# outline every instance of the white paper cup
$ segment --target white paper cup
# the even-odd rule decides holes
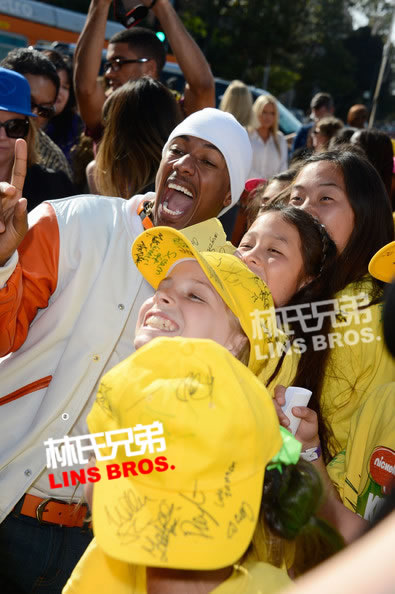
[[[296,406],[307,406],[309,401],[312,394],[310,390],[300,387],[291,386],[286,389],[285,396],[285,404],[282,408],[285,415],[289,418],[290,422],[288,429],[291,432],[295,435],[300,423],[301,419],[296,417],[292,413],[292,408]]]

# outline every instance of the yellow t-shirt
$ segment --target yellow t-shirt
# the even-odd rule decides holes
[[[266,364],[258,376],[258,378],[267,388],[269,393],[273,398],[274,394],[274,388],[278,385],[282,385],[286,387],[293,385],[293,380],[295,376],[300,356],[292,347],[287,350],[286,354],[283,358],[280,369],[278,371],[274,379],[273,379],[268,386],[267,383],[276,369],[277,364],[279,363],[281,354],[275,353],[275,356],[269,356]],[[279,353],[281,353],[281,341],[279,341]]]
[[[328,465],[327,469],[331,479],[337,488],[345,506],[369,521],[373,519],[385,496],[388,492],[389,485],[395,478],[395,381],[379,387],[371,393],[362,406],[354,414],[350,423],[350,432],[345,451],[341,451]]]
[[[350,313],[354,301],[363,304],[365,298],[356,298],[362,294],[369,294],[372,286],[370,276],[362,283],[349,285],[336,295],[340,309],[345,315],[338,319],[335,327],[331,328],[327,343],[331,350],[325,374],[321,400],[322,415],[331,427],[337,444],[329,444],[333,456],[345,448],[349,437],[351,417],[377,387],[395,380],[395,367],[394,362],[384,343],[382,328],[382,304],[373,305],[365,309],[355,309],[355,314]]]
[[[97,594],[101,592],[116,594],[146,594],[146,574],[144,566],[130,565],[112,558],[104,553],[93,539],[78,563],[63,590],[63,594]],[[211,592],[217,594],[271,594],[279,591],[290,584],[290,579],[284,570],[262,562],[247,561],[241,566],[236,565],[232,574],[228,579]]]

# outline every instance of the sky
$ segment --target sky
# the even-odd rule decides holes
[[[364,13],[359,10],[355,9],[351,9],[351,13],[353,20],[353,24],[354,28],[357,28],[365,26],[368,24],[368,19],[365,15]],[[394,46],[395,44],[395,26],[393,26],[392,30],[391,41]]]

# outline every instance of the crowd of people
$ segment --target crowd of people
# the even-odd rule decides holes
[[[58,52],[23,48],[8,52],[0,67],[0,593],[97,594],[182,594],[334,591],[333,583],[344,583],[336,591],[385,592],[394,577],[391,563],[380,575],[368,571],[367,554],[376,560],[394,522],[395,419],[394,276],[394,160],[392,140],[381,131],[367,128],[368,109],[358,104],[349,108],[346,125],[336,117],[332,95],[322,91],[312,97],[310,119],[292,139],[282,135],[276,98],[266,93],[254,101],[246,83],[234,80],[216,109],[214,77],[202,52],[186,30],[169,0],[141,0],[160,22],[186,81],[181,97],[158,80],[166,59],[165,48],[152,31],[141,27],[126,29],[110,39],[102,77],[99,69],[110,0],[92,0],[72,61]],[[302,388],[311,395],[307,406],[296,405],[286,412],[291,387]],[[352,578],[361,575],[359,589],[352,590]]]

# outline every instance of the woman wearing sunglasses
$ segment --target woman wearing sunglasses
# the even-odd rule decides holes
[[[22,194],[27,198],[29,211],[49,196],[56,199],[74,194],[74,188],[67,175],[63,172],[50,170],[39,164],[39,159],[35,149],[35,129],[31,118],[36,117],[32,110],[29,84],[25,77],[16,72],[0,67],[0,181],[10,182],[14,160],[15,145],[16,139],[21,138],[25,139],[27,144],[27,174]]]

